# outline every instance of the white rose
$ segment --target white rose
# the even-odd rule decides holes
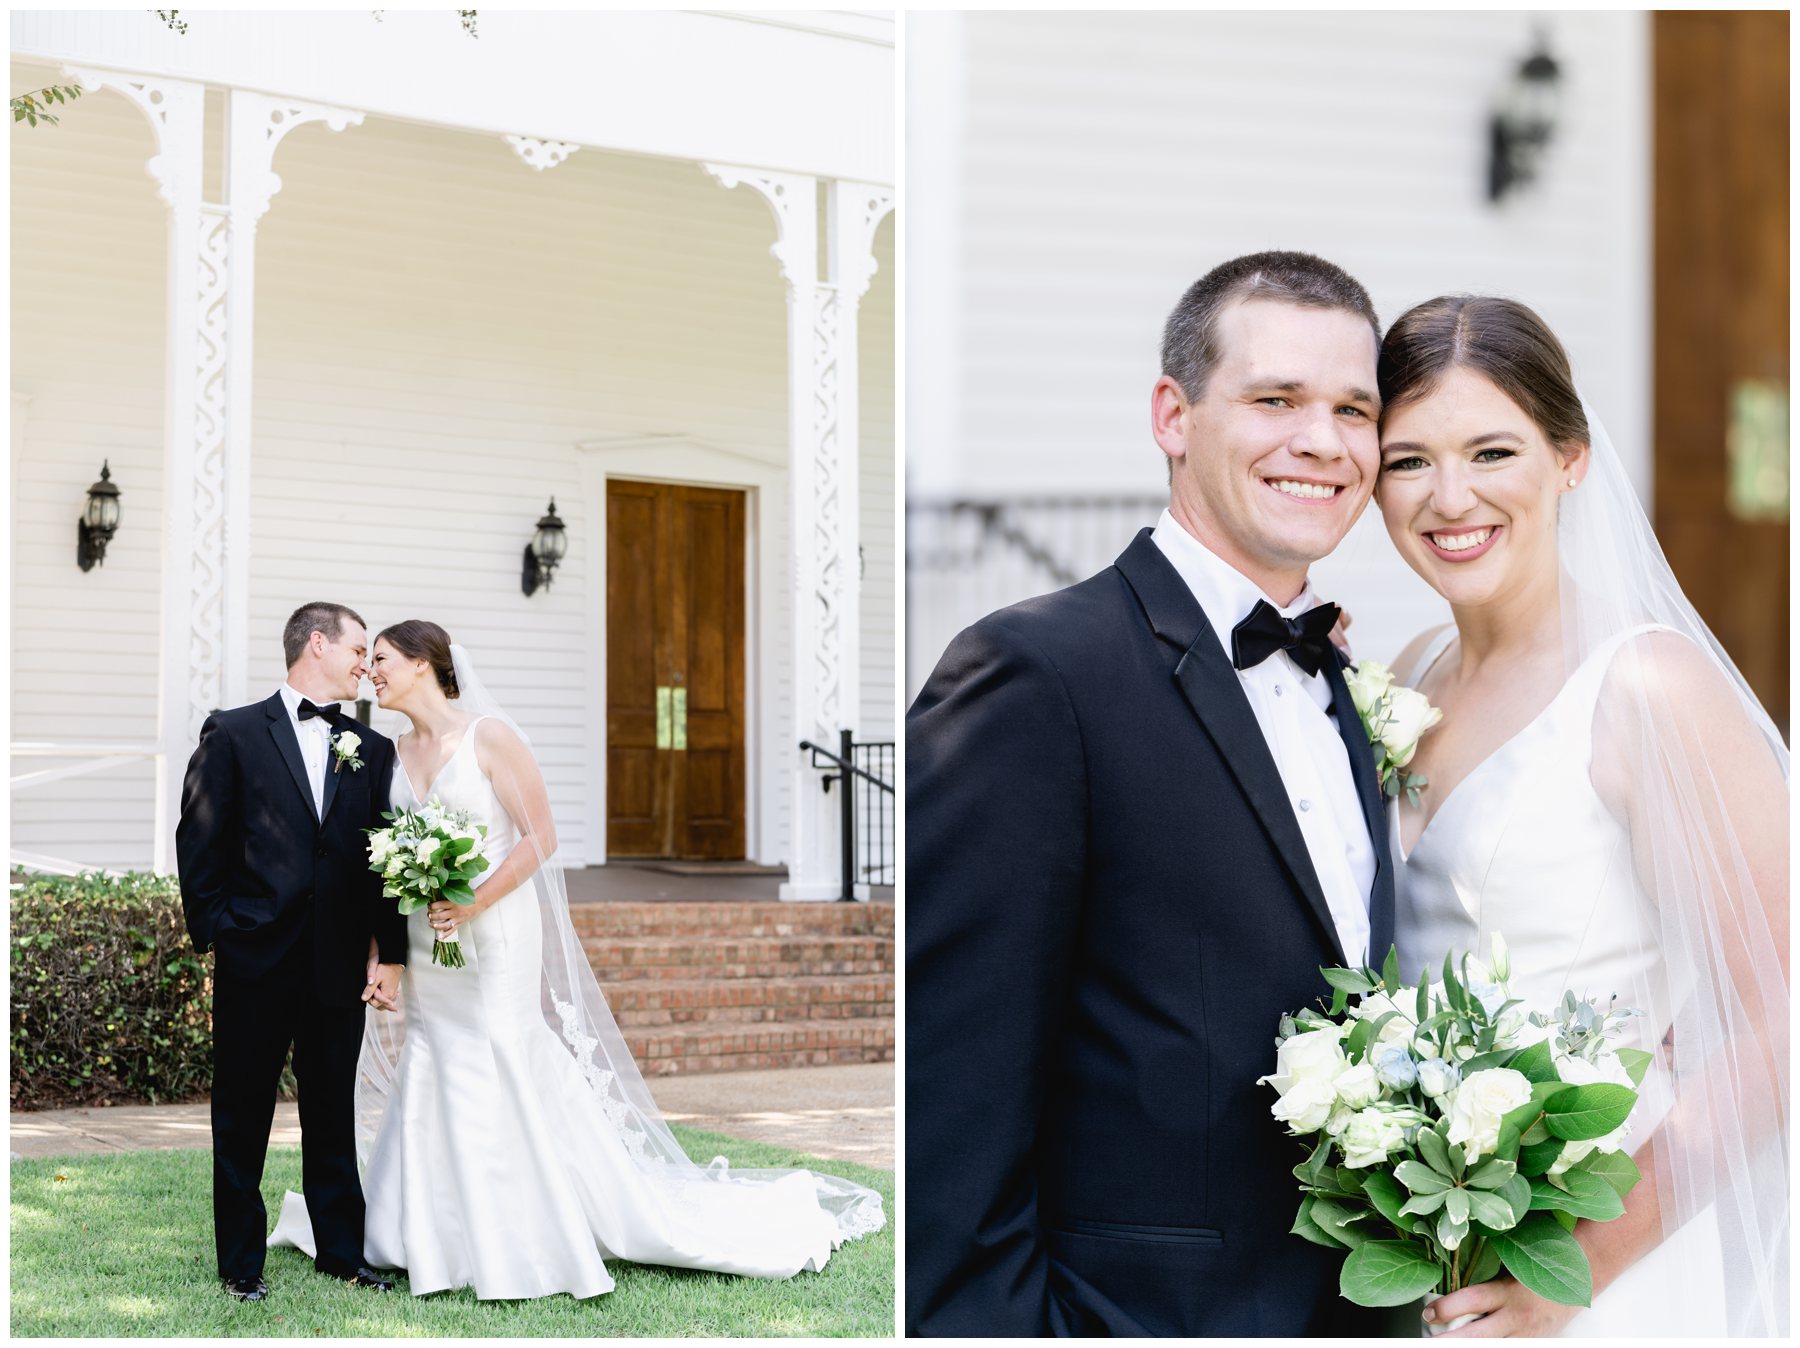
[[[1259,1083],[1269,1083],[1284,1096],[1301,1083],[1321,1081],[1329,1085],[1346,1064],[1339,1028],[1334,1025],[1293,1035],[1279,1047],[1277,1072],[1259,1079]]]
[[[385,864],[394,849],[394,842],[390,833],[384,831],[370,835],[369,853],[371,863],[378,865]]]
[[[1418,1070],[1418,1078],[1421,1092],[1429,1098],[1435,1099],[1443,1096],[1456,1088],[1460,1080],[1460,1072],[1452,1063],[1434,1056],[1421,1060]]]
[[[1349,1123],[1356,1115],[1357,1111],[1345,1105],[1340,1104],[1333,1110],[1324,1126],[1324,1130],[1331,1138],[1339,1138]]]
[[[1519,1072],[1503,1067],[1474,1072],[1464,1080],[1450,1099],[1448,1142],[1462,1145],[1469,1160],[1493,1152],[1497,1146],[1501,1119],[1506,1113],[1530,1102],[1532,1093],[1530,1081]]]
[[[340,754],[347,756],[354,756],[360,747],[361,741],[359,736],[353,732],[346,731],[340,734],[337,739],[337,744]]]
[[[1442,710],[1432,707],[1422,694],[1412,689],[1397,686],[1390,691],[1386,718],[1381,728],[1379,738],[1391,762],[1397,767],[1405,767],[1411,760],[1424,733],[1442,719]]]
[[[1336,1095],[1329,1080],[1315,1078],[1298,1082],[1270,1108],[1274,1118],[1289,1125],[1289,1132],[1297,1135],[1316,1132],[1327,1124],[1336,1101]]]
[[[1388,667],[1370,660],[1362,660],[1345,673],[1345,681],[1358,712],[1366,717],[1393,685],[1394,675]]]
[[[418,862],[421,866],[429,864],[433,855],[441,847],[441,840],[435,836],[428,836],[419,843],[416,854]]]
[[[1380,1084],[1372,1064],[1365,1059],[1341,1072],[1335,1077],[1333,1084],[1337,1097],[1344,1104],[1354,1109],[1362,1109],[1374,1102],[1380,1095]]]
[[[1402,1118],[1385,1110],[1366,1108],[1357,1113],[1344,1130],[1341,1140],[1347,1168],[1362,1168],[1381,1163],[1393,1152],[1405,1144],[1405,1130]]]

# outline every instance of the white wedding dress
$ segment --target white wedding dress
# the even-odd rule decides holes
[[[1510,991],[1530,1008],[1552,1009],[1567,989],[1602,1002],[1614,994],[1646,1014],[1627,1020],[1628,1034],[1617,1046],[1653,1049],[1662,1038],[1685,991],[1670,987],[1646,897],[1634,871],[1629,835],[1604,804],[1590,780],[1593,716],[1611,658],[1630,632],[1596,649],[1537,718],[1476,767],[1441,801],[1408,855],[1403,849],[1399,801],[1390,804],[1390,846],[1395,868],[1397,945],[1402,977],[1411,983],[1423,968],[1438,979],[1447,953],[1460,950],[1484,958],[1497,931],[1511,950]],[[1726,1333],[1724,1257],[1715,1209],[1707,1208],[1631,1266],[1565,1327],[1565,1335],[1604,1337],[1714,1336]],[[1657,1063],[1646,1076],[1625,1149],[1640,1148],[1670,1106],[1670,1089]],[[1452,627],[1431,643],[1405,682],[1415,687],[1456,636]],[[1639,989],[1656,989],[1650,1005],[1639,1005]]]
[[[422,909],[408,917],[408,961],[402,987],[406,1040],[364,1174],[366,1256],[372,1267],[405,1269],[414,1295],[470,1286],[480,1299],[522,1299],[565,1293],[584,1299],[613,1289],[606,1258],[769,1278],[822,1269],[839,1241],[882,1225],[878,1199],[846,1229],[821,1205],[812,1174],[802,1170],[755,1182],[670,1163],[647,1148],[645,1134],[584,1068],[542,1011],[544,924],[532,879],[459,928],[466,967],[448,968],[432,963],[433,932]],[[424,794],[485,824],[491,877],[520,837],[476,758],[476,721]],[[311,1231],[300,1196],[289,1193],[271,1243],[311,1250]],[[413,809],[423,802],[397,763],[392,800]]]

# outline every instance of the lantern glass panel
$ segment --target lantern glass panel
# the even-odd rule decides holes
[[[566,548],[565,529],[547,527],[538,529],[534,543],[534,551],[541,560],[553,564],[560,562],[565,554]]]

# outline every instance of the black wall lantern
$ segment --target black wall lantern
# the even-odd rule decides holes
[[[1490,115],[1489,201],[1498,202],[1511,190],[1533,181],[1539,158],[1555,132],[1561,96],[1561,70],[1549,52],[1545,37],[1539,33],[1536,51],[1521,64],[1498,108]]]
[[[551,498],[547,513],[538,520],[533,540],[525,546],[523,557],[522,588],[524,594],[529,597],[540,587],[549,588],[554,570],[566,554],[567,542],[564,522],[556,514],[553,497]]]
[[[120,518],[120,490],[110,479],[109,461],[104,461],[101,476],[88,490],[85,514],[78,521],[78,564],[85,573],[103,562],[107,545],[117,529]]]

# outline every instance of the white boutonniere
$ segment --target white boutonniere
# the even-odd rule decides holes
[[[1391,670],[1378,662],[1363,660],[1346,671],[1347,684],[1365,731],[1376,752],[1378,776],[1385,796],[1396,797],[1404,790],[1410,804],[1417,808],[1419,791],[1429,784],[1425,775],[1405,773],[1425,732],[1440,722],[1443,714],[1418,691],[1396,684]]]
[[[347,763],[354,772],[360,770],[364,765],[358,754],[361,742],[359,735],[349,731],[343,731],[332,738],[331,744],[335,759],[333,771],[338,773]]]

